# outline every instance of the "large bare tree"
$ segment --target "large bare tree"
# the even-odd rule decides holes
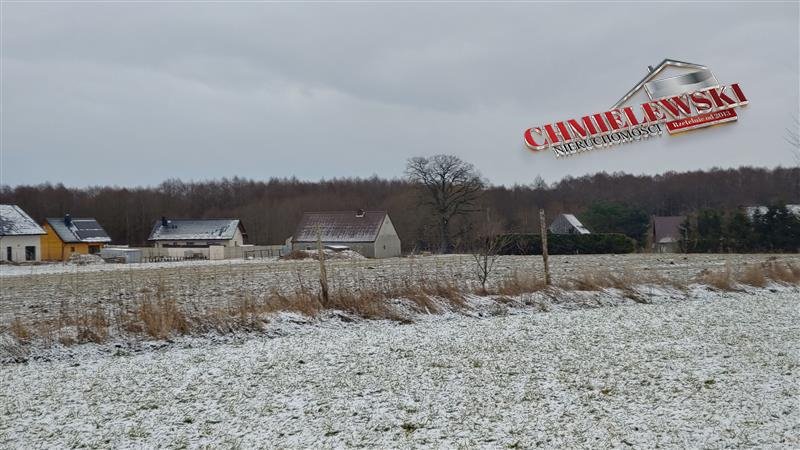
[[[485,186],[484,182],[480,174],[472,164],[465,162],[453,155],[440,154],[429,157],[416,157],[408,160],[406,174],[410,181],[417,184],[423,189],[425,202],[433,209],[439,229],[440,241],[440,252],[445,253],[451,251],[450,232],[450,222],[456,215],[462,215],[474,210],[474,206]]]

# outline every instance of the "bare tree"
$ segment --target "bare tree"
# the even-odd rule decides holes
[[[785,138],[792,147],[796,161],[800,166],[800,117],[794,117],[794,123],[793,128],[787,128],[787,132]]]
[[[406,174],[410,181],[423,187],[425,202],[433,208],[439,228],[440,242],[440,253],[446,253],[451,250],[450,233],[449,225],[453,217],[473,211],[474,205],[485,186],[484,182],[479,173],[472,164],[465,162],[453,155],[445,155],[441,154],[430,157],[416,157],[408,160]]]
[[[478,242],[472,254],[475,264],[476,273],[478,280],[481,284],[481,289],[485,293],[488,279],[493,272],[500,252],[510,242],[508,236],[502,234],[500,222],[491,218],[489,210],[487,210],[485,220],[479,227],[477,238]]]

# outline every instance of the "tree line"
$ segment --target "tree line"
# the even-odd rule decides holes
[[[163,216],[174,218],[200,218],[223,217],[240,218],[247,231],[249,244],[279,244],[292,234],[303,212],[333,210],[387,210],[400,236],[404,251],[453,249],[464,248],[489,221],[493,230],[516,233],[539,232],[538,209],[543,208],[550,219],[563,212],[573,213],[584,219],[592,231],[625,233],[643,244],[646,230],[641,227],[652,215],[689,215],[701,210],[716,210],[724,214],[739,210],[741,206],[800,203],[800,168],[761,168],[715,169],[706,171],[670,172],[654,176],[619,173],[600,173],[578,177],[568,177],[548,185],[538,176],[528,184],[493,186],[483,182],[477,170],[470,166],[458,174],[467,185],[449,192],[453,195],[470,195],[470,201],[456,208],[437,201],[424,178],[427,164],[435,169],[435,159],[411,159],[404,179],[358,178],[339,178],[317,181],[301,181],[295,178],[273,178],[263,181],[235,177],[204,181],[167,180],[156,186],[138,187],[99,186],[77,188],[56,184],[0,186],[0,202],[18,204],[37,221],[70,213],[74,217],[96,217],[117,244],[145,245],[153,224]],[[414,168],[424,171],[414,176]],[[614,217],[626,218],[620,223]]]
[[[726,211],[705,209],[689,216],[681,227],[680,246],[684,252],[735,252],[739,253],[750,252],[795,252],[800,250],[800,218],[781,204],[775,204],[760,210],[756,210],[750,218],[742,210]]]

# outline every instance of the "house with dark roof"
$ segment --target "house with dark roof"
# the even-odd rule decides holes
[[[549,228],[550,233],[557,234],[590,234],[590,232],[573,214],[561,214],[554,219]]]
[[[111,239],[95,218],[72,218],[70,214],[66,214],[63,218],[46,218],[43,226],[45,234],[42,238],[42,259],[50,261],[66,261],[74,254],[98,254],[105,245],[111,242]]]
[[[2,204],[0,208],[0,248],[2,260],[10,262],[39,261],[41,257],[41,237],[45,232],[30,216],[17,205],[10,205]]]
[[[680,226],[686,221],[686,216],[652,216],[651,221],[651,234],[650,238],[652,242],[652,251],[659,253],[675,253],[680,251],[679,243],[681,236]]]
[[[295,231],[292,241],[292,250],[313,250],[317,248],[318,237],[323,246],[331,248],[348,248],[368,258],[384,258],[401,256],[401,243],[398,235],[386,211],[359,211],[311,212],[304,213]]]
[[[236,247],[242,246],[247,235],[244,227],[239,219],[170,219],[162,216],[161,220],[155,222],[148,240],[153,243],[156,248],[180,247],[203,248],[211,246]]]

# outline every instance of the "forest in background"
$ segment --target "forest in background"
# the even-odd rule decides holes
[[[0,186],[0,203],[17,204],[41,223],[45,217],[60,217],[69,212],[74,217],[96,217],[117,244],[144,245],[155,221],[164,216],[172,218],[240,218],[247,231],[249,244],[279,244],[292,234],[304,211],[357,210],[387,210],[402,240],[404,251],[437,249],[439,238],[433,215],[420,200],[421,193],[417,185],[403,179],[374,178],[340,178],[315,182],[278,178],[261,181],[238,178],[188,182],[172,179],[151,187],[96,186],[85,188],[72,188],[57,184]],[[703,210],[733,211],[743,206],[800,203],[800,168],[779,168],[771,169],[743,167],[736,169],[718,169],[656,175],[641,175],[600,173],[579,177],[569,177],[548,185],[539,176],[528,185],[486,186],[471,212],[457,218],[450,225],[456,249],[472,241],[482,222],[492,222],[502,232],[521,233],[539,232],[538,209],[544,208],[549,219],[563,212],[576,214],[587,222],[587,227],[603,228],[603,215],[630,215],[634,221],[652,215],[688,215]],[[592,229],[598,232],[623,232],[644,244],[637,230]]]

